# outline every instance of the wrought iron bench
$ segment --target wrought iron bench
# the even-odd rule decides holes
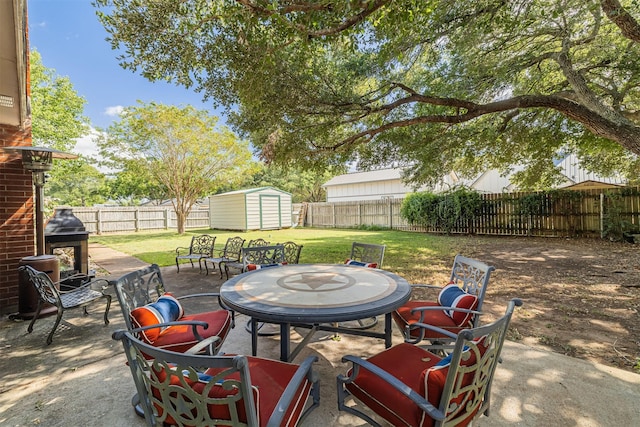
[[[83,308],[86,316],[87,312],[86,307],[90,304],[102,299],[106,300],[106,308],[104,314],[104,321],[105,325],[109,323],[108,317],[111,301],[111,296],[102,292],[108,287],[108,281],[104,279],[96,279],[87,282],[78,287],[64,291],[59,290],[56,285],[47,274],[28,265],[19,267],[20,272],[25,272],[38,292],[39,298],[36,311],[28,327],[28,332],[31,333],[34,325],[39,316],[44,304],[49,303],[57,308],[57,316],[53,327],[47,338],[47,345],[51,344],[55,332],[61,320],[65,310],[77,308]],[[93,289],[97,287],[101,290]]]

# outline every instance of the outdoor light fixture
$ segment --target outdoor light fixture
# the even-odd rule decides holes
[[[3,147],[2,150],[8,153],[21,153],[23,166],[27,170],[32,172],[33,183],[36,188],[35,200],[36,204],[36,241],[37,255],[43,255],[45,250],[44,235],[44,226],[43,211],[44,193],[43,188],[46,181],[46,177],[45,172],[50,171],[52,167],[53,159],[77,159],[77,155],[45,147],[21,146],[14,146],[12,147]]]

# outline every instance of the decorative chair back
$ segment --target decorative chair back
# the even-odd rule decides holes
[[[42,301],[55,306],[61,306],[62,303],[60,293],[51,279],[46,273],[35,269],[29,265],[25,265],[20,267],[22,271],[26,272],[29,278],[29,279],[36,289]]]
[[[300,245],[292,241],[288,241],[281,244],[284,248],[284,259],[287,264],[298,264],[301,252],[303,245]]]
[[[478,299],[476,311],[481,311],[486,290],[491,274],[496,268],[477,260],[463,256],[458,254],[454,259],[450,280],[456,284],[467,293],[475,295]],[[479,316],[474,316],[473,321],[473,327],[478,326]]]
[[[242,271],[246,272],[249,265],[260,266],[268,266],[280,264],[284,263],[284,246],[280,245],[274,245],[272,246],[251,247],[241,248],[242,256]]]
[[[121,340],[135,384],[139,403],[148,425],[211,426],[215,425],[262,426],[298,425],[319,403],[319,391],[317,375],[311,366],[318,358],[314,356],[308,357],[302,364],[298,365],[262,358],[239,355],[199,355],[172,352],[149,345],[139,340],[129,331],[119,330],[113,333],[113,339]]]
[[[232,425],[258,426],[256,406],[250,380],[248,362],[246,356],[214,356],[190,355],[162,350],[147,344],[137,339],[129,332],[121,330],[113,334],[114,339],[121,340],[135,384],[138,396],[145,418],[150,426],[163,425],[218,425],[209,412],[209,405],[215,405],[229,416]],[[206,385],[202,386],[203,371],[209,368],[220,370],[216,376],[207,376]],[[246,420],[240,420],[239,402],[243,404]],[[211,390],[216,387],[220,389],[217,397],[208,397],[215,393]],[[238,374],[239,379],[226,379],[234,373]],[[179,405],[179,402],[189,402],[189,405]],[[220,386],[224,382],[226,391]]]
[[[164,295],[165,289],[160,269],[157,264],[153,264],[139,270],[128,273],[111,282],[114,287],[125,321],[128,330],[132,330],[134,327],[131,322],[131,312],[135,309],[156,301],[158,297]]]
[[[353,242],[349,259],[366,263],[376,263],[378,268],[382,267],[386,245],[370,244],[367,243]]]
[[[271,243],[261,238],[256,239],[250,240],[248,244],[247,243],[247,247],[254,247],[269,246],[270,244]]]
[[[204,257],[213,255],[214,246],[216,238],[215,236],[207,235],[203,235],[193,236],[191,242],[189,249],[189,255],[199,255]]]
[[[228,239],[223,250],[222,258],[228,261],[236,261],[240,260],[241,250],[246,240],[239,236],[237,236]]]
[[[478,328],[463,330],[457,337],[448,370],[438,408],[446,417],[441,424],[455,424],[462,420],[472,420],[476,416],[488,412],[490,404],[490,396],[491,386],[511,318],[515,307],[522,305],[522,301],[518,299],[510,300],[505,314],[493,323]]]

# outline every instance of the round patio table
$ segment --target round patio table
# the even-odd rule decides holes
[[[252,354],[257,355],[258,322],[280,323],[281,360],[292,360],[317,330],[324,330],[384,339],[386,347],[391,347],[391,312],[409,300],[411,289],[409,283],[402,277],[384,270],[338,264],[299,264],[265,268],[239,275],[225,282],[220,289],[221,301],[231,309],[251,317]],[[384,333],[335,326],[341,322],[373,317],[385,314]],[[290,353],[290,330],[292,326],[309,328],[309,332],[294,351]]]

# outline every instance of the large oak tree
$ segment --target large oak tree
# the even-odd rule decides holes
[[[230,109],[234,125],[253,141],[267,161],[316,165],[358,160],[364,167],[385,164],[411,165],[410,175],[417,183],[432,182],[450,169],[472,174],[493,166],[505,171],[519,164],[528,168],[518,176],[525,182],[548,183],[554,178],[554,159],[566,152],[575,152],[595,171],[623,170],[629,176],[637,176],[640,147],[640,25],[640,2],[633,0],[355,0],[347,1],[221,0],[96,0],[98,15],[110,35],[112,47],[119,50],[121,65],[153,80],[167,80],[191,87]]]

